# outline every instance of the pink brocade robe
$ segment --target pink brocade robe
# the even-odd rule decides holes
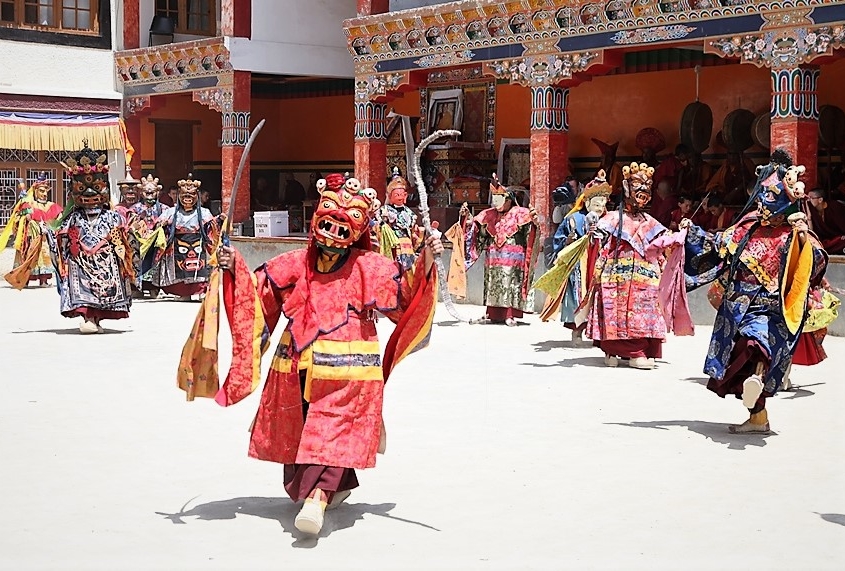
[[[250,439],[249,455],[254,458],[286,464],[312,464],[352,468],[374,467],[379,442],[384,382],[379,344],[373,313],[377,310],[395,322],[401,319],[412,297],[411,272],[402,274],[396,263],[377,253],[353,248],[341,267],[326,274],[309,269],[309,248],[278,255],[256,271],[256,290],[270,332],[283,314],[289,319],[272,361]],[[300,370],[307,375],[306,397],[309,401],[307,420],[303,420]],[[425,272],[420,266],[414,272]]]
[[[618,212],[608,212],[599,222],[599,228],[611,235],[601,250],[596,264],[592,291],[588,303],[589,310],[585,332],[588,338],[595,340],[665,339],[667,328],[659,298],[659,284],[661,276],[659,252],[648,248],[667,229],[650,215],[644,213],[634,216],[624,213],[621,237],[617,238],[619,216]]]

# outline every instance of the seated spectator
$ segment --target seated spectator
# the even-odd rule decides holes
[[[669,226],[672,211],[677,207],[677,196],[672,193],[671,183],[665,179],[656,185],[656,192],[653,194],[650,209],[651,216],[667,227]]]
[[[686,195],[681,195],[678,199],[678,207],[670,213],[669,229],[673,231],[678,231],[680,221],[684,218],[689,218],[692,212],[693,203],[693,199]]]
[[[159,202],[172,208],[175,204],[176,195],[178,191],[178,187],[175,185],[171,185],[167,192],[161,191],[159,193]]]
[[[693,176],[690,160],[692,153],[688,147],[683,144],[676,145],[676,147],[673,155],[662,160],[656,169],[653,176],[653,184],[659,186],[662,181],[669,181],[670,189],[676,192],[687,192],[690,196],[695,190]]]
[[[706,224],[702,226],[705,230],[714,232],[723,230],[727,228],[731,225],[736,214],[735,210],[728,208],[724,205],[723,200],[717,195],[713,195],[707,201],[705,208],[710,216]]]
[[[829,254],[845,254],[845,205],[836,201],[828,201],[827,192],[823,189],[817,188],[809,191],[808,200],[811,206],[810,210],[811,216],[812,228]]]
[[[741,153],[729,152],[724,163],[716,172],[707,184],[706,191],[712,195],[719,194],[725,204],[741,204],[745,199],[744,190],[748,183],[755,180],[755,167],[753,162],[746,158]]]

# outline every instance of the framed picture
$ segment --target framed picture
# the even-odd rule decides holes
[[[501,183],[507,186],[516,185],[523,185],[526,180],[530,179],[530,139],[504,138],[500,141],[498,157],[497,174]]]
[[[430,92],[428,111],[428,132],[431,133],[437,130],[446,129],[460,129],[463,121],[463,89],[453,89],[436,91]]]

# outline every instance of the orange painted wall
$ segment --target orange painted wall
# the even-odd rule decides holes
[[[496,125],[496,150],[499,146],[498,142],[503,138],[530,138],[531,98],[531,89],[515,85],[501,84],[497,86]]]
[[[285,99],[279,101],[281,127],[277,141],[278,148],[276,160],[287,161],[352,161],[354,145],[354,100],[352,95],[344,96],[319,97],[303,99]]]
[[[352,161],[354,130],[354,114],[353,97],[343,96],[280,100],[252,99],[251,121],[252,127],[263,118],[267,121],[252,149],[252,160],[260,162],[286,162],[324,160],[331,161]],[[150,117],[157,119],[174,119],[200,121],[194,130],[194,146],[193,153],[195,162],[221,162],[221,153],[217,142],[221,137],[221,114],[192,101],[190,95],[179,94],[161,97]],[[145,119],[142,123],[142,160],[147,163],[155,162],[155,125]]]
[[[193,102],[189,93],[157,97],[155,110],[151,113],[151,117],[158,119],[191,120],[201,122],[194,128],[193,147],[194,161],[220,161],[220,150],[217,143],[221,136],[221,117],[219,113],[204,106]],[[141,153],[143,162],[153,162],[155,158],[155,125],[147,120],[142,120],[141,137]]]
[[[641,153],[635,146],[635,136],[642,127],[654,127],[661,131],[667,142],[666,152],[670,152],[680,141],[679,129],[684,108],[696,98],[695,73],[692,69],[598,77],[571,90],[569,108],[570,136],[570,152],[573,157],[598,155],[599,151],[589,138],[593,137],[609,143],[620,142],[618,156],[637,156]],[[712,142],[719,130],[726,115],[735,109],[745,108],[757,115],[769,111],[771,98],[769,71],[749,65],[702,67],[699,84],[699,100],[710,107],[713,113],[713,130],[710,149],[704,153],[725,151],[714,151]]]
[[[398,114],[412,116],[420,116],[420,95],[418,90],[413,91],[407,92],[387,104],[388,112],[392,109]]]

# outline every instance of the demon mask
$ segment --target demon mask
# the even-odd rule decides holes
[[[322,247],[330,251],[343,251],[355,244],[362,236],[366,235],[369,226],[373,194],[367,189],[362,189],[360,181],[354,178],[347,178],[340,174],[331,174],[317,182],[317,188],[320,192],[321,197],[313,216],[311,224],[311,233],[316,242]]]
[[[189,212],[193,211],[197,207],[199,200],[199,188],[201,185],[201,181],[191,179],[193,175],[189,173],[188,178],[180,180],[177,182],[179,188],[178,197],[179,204],[184,211]]]
[[[651,195],[652,177],[654,173],[654,168],[649,166],[645,163],[637,163],[635,162],[623,167],[623,184],[626,210],[635,213],[641,211],[647,206],[651,199]]]
[[[158,193],[162,190],[162,186],[158,184],[159,179],[154,177],[150,174],[142,178],[139,184],[141,195],[144,203],[150,206],[155,205],[158,200]]]
[[[86,209],[96,209],[109,204],[109,183],[108,176],[109,168],[106,155],[92,150],[88,146],[87,140],[83,140],[83,149],[73,158],[68,158],[67,162],[62,165],[66,167],[66,171],[71,180],[71,195],[76,205]]]

